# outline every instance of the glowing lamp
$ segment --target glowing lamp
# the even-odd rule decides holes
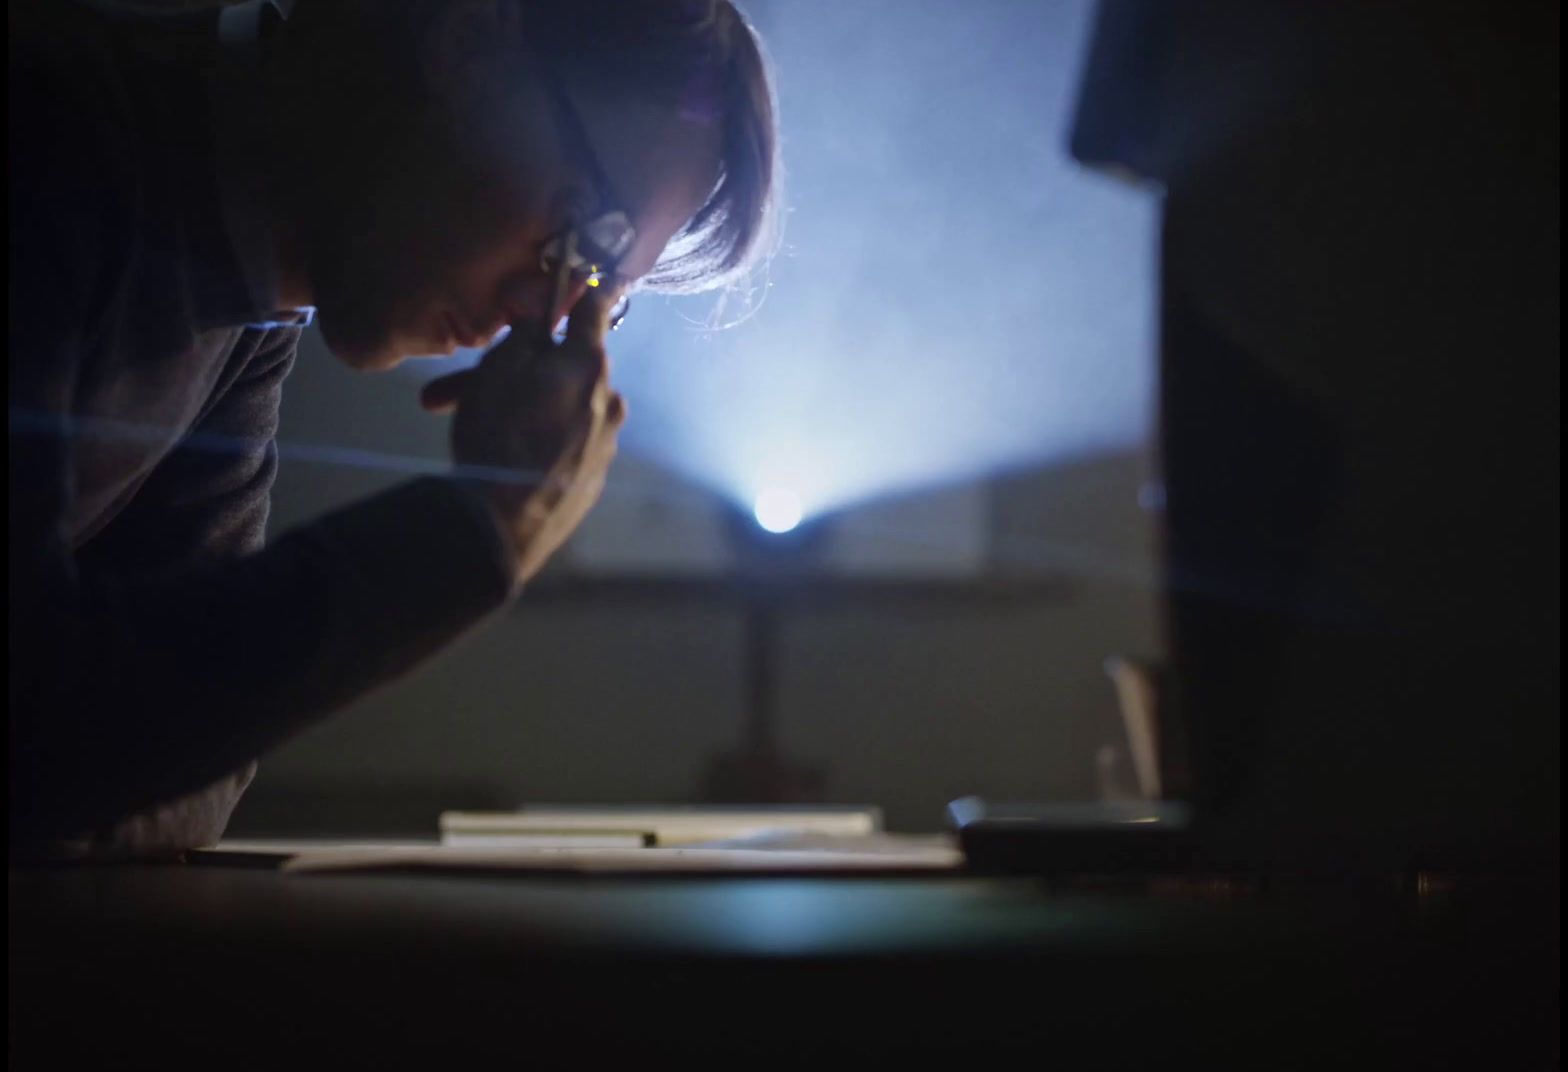
[[[779,488],[770,488],[762,491],[756,498],[754,505],[754,515],[758,524],[769,532],[780,534],[791,531],[801,523],[803,513],[799,497],[794,492]]]

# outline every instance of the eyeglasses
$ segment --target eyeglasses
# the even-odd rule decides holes
[[[593,288],[616,282],[618,264],[635,242],[637,233],[625,211],[611,210],[568,228],[545,245],[540,255],[540,270],[555,277],[552,309],[560,309],[575,281]],[[543,81],[549,93],[559,133],[568,144],[569,151],[589,173],[600,207],[626,203],[617,198],[587,135],[582,119],[565,91],[557,74],[545,64]],[[622,326],[631,301],[624,293],[610,312],[609,325],[612,331]]]
[[[544,246],[540,259],[541,270],[554,276],[552,310],[562,306],[575,281],[594,288],[615,282],[615,266],[635,242],[636,230],[623,212],[614,211],[595,218],[582,226],[569,228]],[[616,331],[623,323],[631,300],[623,294],[609,313],[609,328]]]

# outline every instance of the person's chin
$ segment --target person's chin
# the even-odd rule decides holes
[[[413,355],[390,348],[384,348],[379,350],[358,355],[347,362],[357,370],[371,372],[387,371],[396,367]]]
[[[406,347],[399,345],[400,340],[393,336],[371,337],[367,335],[355,336],[334,332],[331,325],[323,318],[321,326],[323,339],[328,349],[344,364],[359,371],[385,371],[395,367],[411,355]]]
[[[388,347],[380,348],[354,348],[334,349],[333,354],[346,365],[358,371],[373,372],[385,371],[394,368],[409,356]]]

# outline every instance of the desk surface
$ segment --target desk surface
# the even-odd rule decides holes
[[[1032,881],[970,878],[649,879],[410,875],[284,876],[268,870],[206,867],[96,866],[54,869],[13,868],[9,874],[12,1067],[37,1054],[108,1064],[235,1068],[329,1055],[338,1067],[455,1067],[553,1052],[639,1054],[662,1048],[732,1054],[971,1053],[1001,1048],[1068,1057],[1074,1069],[1182,1054],[1229,1067],[1307,1067],[1344,1050],[1447,1068],[1514,1052],[1556,1061],[1559,921],[1554,895],[1460,891],[1415,898],[1323,889],[1264,892],[1066,890]]]

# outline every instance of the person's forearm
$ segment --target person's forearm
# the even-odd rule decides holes
[[[235,770],[322,716],[408,670],[507,601],[512,580],[505,550],[485,505],[453,482],[429,479],[409,483],[289,534],[265,551],[231,563],[94,598],[31,585],[33,598],[11,604],[11,806],[13,839],[61,837],[79,833],[208,785]]]

